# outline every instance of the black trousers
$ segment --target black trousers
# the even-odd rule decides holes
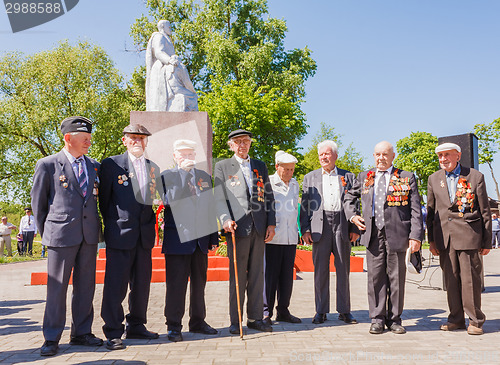
[[[106,270],[104,283],[101,316],[104,321],[103,332],[107,338],[120,338],[124,332],[124,312],[122,303],[126,296],[128,287],[130,286],[130,292],[128,297],[129,313],[126,317],[127,323],[131,328],[138,326],[144,326],[147,322],[147,309],[149,297],[152,271],[152,266],[151,249],[146,249],[139,245],[129,250],[114,249],[106,247]]]
[[[30,255],[32,255],[32,251],[34,236],[34,231],[24,231],[23,233],[22,231],[23,237],[23,247],[22,252],[23,254],[27,253]]]
[[[264,316],[272,317],[276,297],[277,295],[277,305],[276,310],[279,315],[287,317],[290,313],[288,308],[290,303],[290,299],[292,294],[293,282],[293,271],[296,252],[296,245],[266,244],[265,255],[265,279],[264,302]]]
[[[405,252],[401,252],[391,251],[388,244],[384,228],[380,231],[373,222],[372,233],[369,246],[366,251],[369,313],[372,323],[378,323],[385,324],[389,327],[393,323],[401,324],[401,315],[403,310],[406,273]]]
[[[165,313],[167,329],[179,331],[182,329],[182,319],[185,311],[185,307],[188,279],[190,279],[189,329],[194,330],[201,329],[205,324],[206,311],[205,300],[205,288],[207,279],[208,257],[198,246],[193,254],[183,255],[173,255],[165,254],[166,266],[166,290]]]

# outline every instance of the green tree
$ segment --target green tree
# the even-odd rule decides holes
[[[419,191],[422,196],[427,195],[427,182],[430,175],[439,169],[439,164],[437,156],[433,151],[438,144],[438,138],[427,132],[412,132],[409,136],[401,139],[396,143],[397,155],[393,165],[398,168],[413,172],[416,176]]]
[[[317,134],[313,137],[311,145],[303,157],[302,161],[299,160],[299,163],[296,170],[297,180],[301,183],[305,174],[321,167],[319,162],[317,146],[319,143],[325,140],[331,140],[337,143],[340,152],[342,152],[342,146],[341,135],[336,133],[334,127],[330,126],[323,122]],[[357,176],[359,172],[364,171],[364,159],[361,153],[354,148],[353,143],[350,143],[348,147],[339,156],[336,163],[337,167],[353,172]]]
[[[154,31],[159,20],[166,19],[171,22],[176,52],[188,69],[195,88],[199,90],[199,109],[208,112],[215,133],[213,146],[214,158],[228,156],[226,137],[230,129],[246,128],[254,132],[259,143],[256,147],[257,156],[267,161],[272,161],[275,150],[280,149],[296,152],[296,145],[305,133],[307,127],[304,114],[299,108],[305,94],[305,81],[315,73],[316,65],[309,48],[286,50],[284,44],[287,29],[285,20],[268,17],[267,0],[211,0],[197,1],[191,0],[179,1],[147,0],[146,5],[150,14],[139,17],[130,29],[139,52],[145,49],[149,38]],[[134,74],[135,85],[139,85],[144,72],[142,68]],[[221,105],[229,107],[227,111],[222,110]],[[137,94],[144,102],[144,96]],[[250,101],[256,105],[251,106]]]
[[[123,127],[128,124],[130,111],[133,105],[125,90],[122,78],[107,55],[101,48],[85,42],[72,46],[66,42],[61,42],[55,49],[24,57],[21,53],[7,53],[0,60],[0,160],[0,195],[4,201],[13,201],[28,203],[35,163],[40,158],[53,154],[63,147],[63,139],[59,129],[60,123],[64,118],[73,115],[82,115],[94,121],[93,142],[89,155],[99,160],[122,150],[120,138]]]
[[[494,174],[494,170],[492,164],[494,160],[494,155],[499,151],[500,129],[500,117],[489,124],[476,124],[474,127],[474,132],[478,139],[478,158],[480,164],[487,164],[490,170],[492,178],[494,182],[498,200],[500,200],[500,192],[498,183]]]

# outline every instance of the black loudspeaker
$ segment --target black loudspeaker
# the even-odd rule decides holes
[[[479,169],[478,152],[478,138],[472,133],[450,136],[442,137],[438,138],[438,143],[440,144],[448,142],[454,143],[460,146],[462,154],[460,162],[463,166],[472,168]]]

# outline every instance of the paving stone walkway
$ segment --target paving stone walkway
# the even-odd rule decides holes
[[[423,276],[408,275],[403,323],[408,331],[406,335],[396,335],[390,332],[379,335],[370,335],[366,286],[366,273],[351,273],[351,291],[352,313],[360,323],[355,325],[347,325],[339,321],[335,312],[335,295],[331,298],[332,312],[328,316],[328,321],[321,325],[312,325],[311,320],[314,312],[313,273],[299,273],[294,288],[290,309],[293,314],[304,319],[302,324],[275,323],[273,333],[262,333],[244,328],[246,335],[243,340],[228,333],[228,282],[207,282],[207,322],[221,331],[215,337],[183,332],[184,342],[172,343],[167,340],[163,313],[165,289],[164,283],[152,284],[151,291],[148,329],[159,332],[160,338],[152,341],[126,340],[127,349],[111,352],[104,348],[89,348],[69,345],[70,310],[68,311],[67,326],[62,338],[58,355],[50,358],[44,358],[39,355],[39,349],[43,342],[41,327],[45,302],[46,286],[29,286],[31,272],[44,270],[46,263],[41,261],[0,265],[0,363],[5,364],[192,364],[421,364],[500,364],[500,250],[493,250],[485,259],[485,282],[486,290],[483,294],[483,309],[487,317],[484,336],[470,336],[464,331],[447,333],[439,330],[439,326],[447,317],[446,293],[440,290],[442,279],[437,260],[427,260],[424,264],[431,264]],[[95,316],[93,332],[101,338],[103,321],[99,317],[102,295],[102,285],[97,285],[95,299]],[[335,289],[335,274],[331,274],[331,293]],[[186,314],[183,325],[186,330],[188,318]],[[71,287],[68,294],[69,309]]]

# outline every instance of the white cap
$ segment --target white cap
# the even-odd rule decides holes
[[[461,149],[460,146],[454,143],[447,142],[440,145],[435,148],[435,152],[436,154],[440,152],[452,150],[455,150],[461,153]]]
[[[173,145],[174,150],[191,149],[195,150],[197,143],[191,140],[183,139],[179,139],[181,140],[176,140]]]
[[[283,163],[296,163],[299,161],[294,156],[281,150],[280,150],[276,152],[275,156],[275,160],[276,164]]]

